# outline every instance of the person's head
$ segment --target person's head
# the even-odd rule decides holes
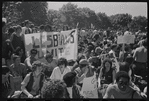
[[[11,35],[14,31],[14,29],[12,27],[8,29],[8,34]]]
[[[31,24],[30,27],[32,30],[34,28],[34,24]]]
[[[49,53],[48,52],[45,56],[45,58],[50,64],[53,60],[53,54]]]
[[[13,55],[12,59],[14,64],[17,65],[19,65],[21,61],[20,58],[21,57],[17,55]]]
[[[114,43],[111,47],[112,50],[115,51],[117,50],[117,45],[115,44]]]
[[[22,56],[23,52],[23,48],[22,50],[21,47],[17,47],[15,51],[15,55]]]
[[[95,50],[95,52],[98,56],[99,55],[102,53],[103,49],[101,47],[97,47]]]
[[[88,59],[89,63],[97,69],[99,65],[100,67],[101,63],[100,64],[98,57],[96,56],[92,56],[94,57],[91,57]]]
[[[88,67],[89,66],[89,62],[85,59],[81,59],[79,62],[79,66],[82,72],[86,72],[85,71]]]
[[[68,61],[68,66],[73,66],[75,63],[76,62],[72,59],[71,59],[69,60]]]
[[[16,33],[20,34],[22,31],[22,27],[19,25],[17,25],[16,28]]]
[[[2,76],[7,77],[8,77],[9,73],[10,75],[10,70],[7,66],[3,65],[5,66],[2,66]]]
[[[116,73],[116,82],[118,86],[118,88],[122,91],[126,91],[127,87],[128,87],[130,78],[127,72],[123,71],[120,71]]]
[[[63,58],[58,59],[58,64],[59,68],[63,68],[67,67],[67,60],[66,59],[62,57]]]
[[[120,62],[119,65],[119,71],[124,71],[128,73],[130,69],[130,64],[126,62]]]
[[[30,21],[29,20],[25,20],[24,23],[24,24],[28,29],[30,26]]]
[[[65,82],[67,86],[68,87],[72,87],[75,82],[76,78],[76,74],[77,76],[76,72],[70,72],[66,73],[63,77],[64,82]]]
[[[80,63],[78,62],[82,59],[85,59],[85,55],[83,54],[79,54],[76,61],[77,61],[78,65]]]
[[[51,32],[52,31],[52,27],[50,25],[46,25],[45,28],[46,33],[47,32]]]
[[[128,55],[125,59],[124,61],[130,64],[132,64],[134,60],[132,56]]]
[[[32,72],[41,73],[43,69],[43,63],[39,61],[34,61],[32,65]]]
[[[65,98],[66,89],[66,85],[63,81],[59,80],[52,79],[54,80],[51,80],[44,82],[43,86],[41,90],[41,97],[44,98]]]
[[[37,54],[37,49],[31,49],[30,51],[30,55],[31,57],[35,57]]]
[[[106,58],[103,62],[103,68],[106,69],[113,67],[112,66],[112,61],[110,59]]]
[[[40,32],[46,31],[45,30],[45,26],[44,25],[40,25],[39,30],[40,28]]]

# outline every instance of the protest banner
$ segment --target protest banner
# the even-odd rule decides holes
[[[118,36],[117,40],[117,44],[127,44],[134,43],[135,35],[125,35],[123,36]]]
[[[86,98],[98,98],[97,85],[97,81],[95,75],[94,76],[86,78],[84,78],[82,87],[81,92],[82,95]]]
[[[38,52],[36,58],[40,60],[41,60],[45,57],[44,56],[47,52],[51,52],[53,54],[54,58],[59,59],[57,58],[63,57],[69,60],[70,59],[74,59],[74,61],[77,57],[78,48],[77,50],[78,41],[77,30],[75,29],[71,30],[58,32],[48,32],[48,33],[46,32],[40,33],[26,34],[25,37],[25,43],[26,55],[29,56],[29,54],[30,50],[34,48],[37,49]]]

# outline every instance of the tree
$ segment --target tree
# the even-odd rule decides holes
[[[132,20],[130,24],[129,23],[129,28],[134,31],[135,31],[135,32],[139,30],[144,31],[145,31],[145,27],[147,26],[147,18],[143,16],[135,16]]]
[[[99,12],[98,14],[97,12],[97,15],[99,23],[100,28],[104,29],[108,29],[106,28],[111,27],[111,22],[108,16],[104,13]]]
[[[16,22],[17,24],[19,20],[21,16],[21,15],[18,10],[17,7],[20,3],[21,2],[3,2],[2,5],[2,17],[6,18],[7,19],[6,28],[9,28],[11,26],[16,25]]]
[[[20,2],[22,3],[18,6],[17,7],[17,8],[21,14],[22,15],[21,20],[22,21],[26,20],[30,20],[32,22],[36,25],[46,24],[46,22],[48,22],[47,16],[48,4],[47,2]]]
[[[110,18],[113,28],[117,30],[118,29],[124,30],[124,29],[128,27],[128,25],[132,20],[132,16],[126,13],[127,14],[118,14],[110,16]]]

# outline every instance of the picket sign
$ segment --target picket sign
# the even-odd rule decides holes
[[[117,44],[124,44],[122,43],[127,44],[134,43],[135,35],[125,35],[123,36],[118,36],[117,40]]]
[[[82,88],[80,93],[86,98],[98,98],[97,85],[97,80],[95,75],[94,75],[91,77],[84,78]]]
[[[117,44],[122,44],[122,48],[123,54],[124,55],[125,44],[129,44],[134,43],[135,37],[135,35],[132,35],[128,34],[123,36],[119,36],[118,35]]]
[[[34,48],[37,49],[38,53],[37,52],[36,58],[43,62],[47,60],[44,59],[44,55],[48,53],[49,52],[51,52],[53,54],[54,58],[59,59],[57,58],[63,57],[67,59],[68,60],[72,59],[75,60],[77,59],[78,49],[77,50],[78,42],[78,33],[77,29],[72,29],[72,30],[57,32],[45,32],[41,33],[25,34],[24,37],[25,43],[26,55],[29,56],[30,50]]]

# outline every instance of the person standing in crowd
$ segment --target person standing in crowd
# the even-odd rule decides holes
[[[4,48],[2,48],[2,49],[6,50],[2,52],[3,54],[1,55],[4,55],[6,61],[6,65],[9,66],[11,65],[11,56],[13,52],[11,45],[10,40],[11,35],[14,33],[14,29],[12,27],[8,29],[7,38],[4,43]]]
[[[116,77],[116,84],[111,84],[109,85],[103,98],[105,99],[109,98],[107,99],[111,98],[110,99],[112,98],[113,99],[129,99],[127,98],[132,99],[141,99],[141,97],[139,93],[140,92],[138,92],[129,86],[130,77],[129,76],[127,72],[121,71],[119,72],[117,72]]]
[[[63,81],[66,83],[67,87],[67,96],[68,94],[67,98],[83,98],[83,96],[81,96],[80,92],[80,88],[81,87],[77,86],[76,82],[77,78],[77,73],[75,72],[70,72],[66,73],[63,77]]]
[[[65,97],[66,95],[66,88],[67,90],[66,85],[62,80],[57,80],[53,79],[53,80],[46,81],[43,85],[42,89],[41,90],[41,98],[46,98],[50,99],[55,98],[67,98]]]
[[[21,83],[25,76],[26,76],[27,72],[27,70],[25,64],[21,63],[20,62],[20,57],[16,55],[13,55],[13,59],[12,57],[13,61],[13,64],[9,67],[11,75],[12,75],[14,80],[15,90],[21,90]]]
[[[10,69],[6,66],[2,66],[2,87],[1,85],[2,89],[2,97],[5,98],[10,98],[14,92],[15,91],[14,88],[14,84],[12,75],[10,73]]]
[[[41,33],[45,32],[45,26],[44,25],[40,25],[39,30],[40,34]]]
[[[26,76],[21,84],[21,89],[24,94],[23,96],[23,93],[21,97],[24,98],[34,98],[32,97],[37,98],[38,98],[42,95],[40,95],[41,89],[43,86],[44,80],[45,82],[44,74],[42,72],[43,68],[43,64],[39,61],[35,61],[32,65],[32,72],[31,72],[28,74]]]
[[[35,57],[37,54],[37,50],[35,49],[31,49],[30,52],[30,56],[25,59],[24,64],[26,65],[27,69],[27,71],[28,73],[32,71],[32,63],[37,60]]]
[[[46,67],[44,71],[45,75],[47,78],[50,77],[54,68],[57,67],[58,63],[59,62],[55,59],[54,59],[52,54],[51,53],[47,53],[45,56],[45,58],[47,62],[45,63]]]
[[[107,84],[114,83],[115,79],[116,71],[112,66],[112,61],[109,59],[105,59],[103,62],[103,64],[100,70],[99,76],[100,82],[102,81],[103,82],[104,80],[104,84]]]
[[[119,62],[123,62],[130,52],[129,51],[129,47],[126,45],[123,53],[122,48],[121,46],[121,51],[119,53]]]
[[[59,59],[58,60],[58,66],[54,68],[50,77],[50,79],[57,79],[62,80],[64,75],[69,72],[71,71],[69,67],[67,67],[67,60],[65,58],[61,58]]]
[[[29,20],[26,20],[24,21],[25,25],[25,30],[24,34],[30,34],[31,33],[30,22]]]
[[[10,39],[11,45],[14,53],[17,47],[21,47],[23,49],[24,44],[21,37],[20,32],[21,34],[22,29],[20,25],[19,24],[16,28],[16,29],[15,33],[13,33]]]
[[[141,46],[137,48],[136,49],[134,52],[133,56],[134,60],[134,64],[133,68],[134,70],[134,74],[141,76],[144,78],[146,78],[147,74],[146,70],[147,72],[147,66],[146,68],[147,64],[146,66],[147,60],[147,40],[145,40],[142,42],[142,46]]]
[[[35,24],[31,24],[30,27],[30,33],[33,33],[34,25]]]

